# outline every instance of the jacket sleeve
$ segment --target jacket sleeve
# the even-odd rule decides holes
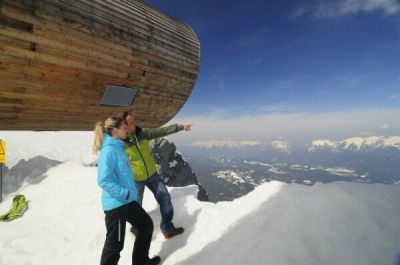
[[[118,181],[115,171],[117,160],[115,156],[111,150],[104,150],[105,152],[104,154],[100,155],[98,163],[98,176],[97,181],[99,186],[112,197],[120,201],[126,201],[128,197],[129,193],[128,189],[121,185]]]
[[[148,139],[149,140],[169,135],[180,131],[183,130],[184,126],[182,125],[177,124],[173,124],[173,125],[166,126],[158,128],[143,128],[142,133],[142,138]]]

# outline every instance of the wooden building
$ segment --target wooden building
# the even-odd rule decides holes
[[[133,111],[139,124],[148,127],[156,127],[168,122],[182,107],[190,95],[199,71],[200,53],[199,41],[191,27],[161,12],[142,1],[134,0],[0,0],[0,130],[92,130],[95,122],[122,111]],[[133,101],[124,106],[112,106],[102,103],[103,97],[107,86],[113,88],[136,89],[137,93]]]

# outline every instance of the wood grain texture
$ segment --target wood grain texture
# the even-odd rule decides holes
[[[0,130],[92,130],[95,123],[123,111],[131,111],[135,113],[136,119],[141,126],[156,127],[168,122],[182,107],[190,95],[198,75],[200,59],[200,46],[197,36],[189,26],[161,12],[142,1],[126,0],[0,0]],[[137,88],[138,92],[132,105],[128,107],[112,107],[99,105],[107,84]]]

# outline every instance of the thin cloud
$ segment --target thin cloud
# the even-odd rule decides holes
[[[334,112],[314,113],[305,112],[291,113],[272,113],[260,115],[259,113],[253,115],[239,116],[227,118],[211,118],[207,115],[194,117],[175,118],[172,123],[191,123],[194,125],[192,131],[188,133],[182,133],[170,136],[176,142],[182,144],[192,143],[198,141],[209,141],[214,139],[240,141],[256,141],[265,142],[266,139],[278,139],[280,136],[289,141],[302,143],[321,138],[330,139],[345,139],[350,137],[359,136],[366,132],[370,132],[370,135],[380,135],[382,132],[382,125],[387,124],[391,124],[385,130],[385,135],[400,135],[400,124],[398,118],[400,115],[400,108],[389,108],[385,109],[358,109]]]
[[[236,50],[250,49],[254,49],[256,47],[263,47],[269,43],[270,43],[269,32],[269,31],[270,30],[262,28],[264,29],[257,30],[248,35],[241,38],[236,39],[232,44],[231,46]]]
[[[362,86],[369,81],[369,76],[366,74],[353,73],[349,73],[337,74],[325,79],[321,81],[318,87],[324,89],[324,91],[327,90],[332,90],[332,88],[343,87],[347,88],[349,87]]]
[[[285,79],[276,81],[273,83],[264,85],[264,87],[258,89],[264,91],[264,95],[268,97],[276,95],[284,92],[288,92],[299,89],[298,88],[299,84],[306,82],[311,77],[305,76],[296,76]]]
[[[392,94],[390,97],[390,99],[400,99],[400,93],[398,94]]]
[[[225,77],[229,71],[229,67],[228,67],[225,65],[218,67],[217,68],[213,70],[208,72],[209,79],[214,81],[215,85],[215,88],[222,92],[226,91],[225,90],[226,85],[225,84]]]
[[[284,103],[282,102],[283,103],[272,104],[274,105],[269,105],[260,109],[260,112],[267,113],[284,113],[297,111],[301,107],[297,105]]]
[[[296,18],[310,14],[318,18],[329,18],[345,16],[352,15],[360,13],[368,13],[377,11],[381,11],[386,15],[394,15],[400,13],[400,3],[396,0],[341,0],[339,1],[331,1],[315,2],[307,3],[307,5],[303,5],[294,11],[292,17]]]
[[[197,141],[190,144],[188,144],[188,146],[208,149],[224,147],[231,148],[238,148],[250,146],[255,146],[260,144],[260,142],[256,141],[243,141],[223,140],[211,140],[207,141]]]

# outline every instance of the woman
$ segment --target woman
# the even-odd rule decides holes
[[[120,257],[120,252],[123,248],[124,244],[126,221],[139,228],[139,232],[136,237],[132,255],[132,265],[157,265],[160,261],[160,257],[157,256],[151,259],[148,256],[153,230],[153,223],[150,217],[142,207],[136,202],[137,192],[135,186],[133,174],[127,157],[124,148],[124,144],[122,140],[126,138],[127,132],[127,127],[123,120],[119,118],[109,118],[104,122],[96,123],[93,150],[94,154],[100,151],[98,162],[98,174],[97,181],[102,190],[102,206],[105,213],[105,220],[107,232],[101,259],[100,265],[117,265]]]

